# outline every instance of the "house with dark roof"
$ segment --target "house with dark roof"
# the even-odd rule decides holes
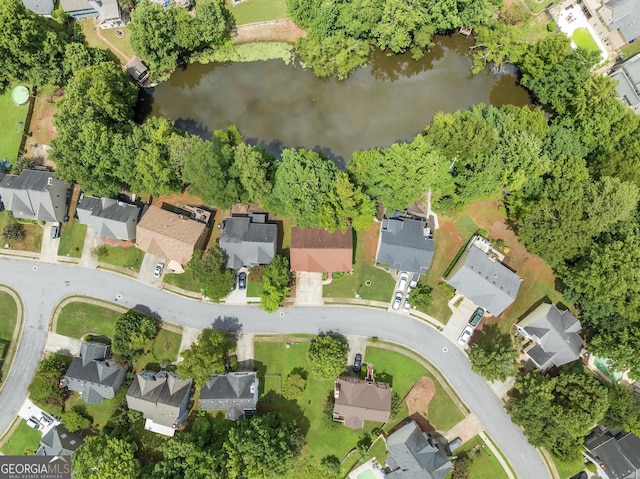
[[[118,366],[115,360],[109,357],[109,346],[101,343],[82,341],[79,356],[74,358],[63,379],[61,385],[72,391],[79,392],[83,401],[88,404],[101,404],[104,399],[113,399],[117,390],[124,382],[127,368]]]
[[[319,228],[307,228],[293,227],[291,233],[291,243],[290,247],[291,269],[296,272],[316,272],[321,273],[348,272],[352,270],[353,256],[353,230],[349,228],[343,232],[339,230],[332,232]]]
[[[522,279],[515,273],[501,263],[497,254],[490,243],[483,238],[475,236],[470,242],[450,273],[446,283],[453,287],[458,292],[479,306],[488,311],[495,316],[499,315],[515,301]]]
[[[567,310],[561,312],[555,305],[543,303],[518,323],[516,327],[519,334],[524,338],[532,342],[530,346],[525,348],[525,352],[538,368],[544,371],[554,366],[558,367],[579,359],[584,343],[578,333],[581,331],[581,325],[577,318]]]
[[[615,433],[605,427],[600,427],[595,429],[584,443],[584,449],[583,453],[586,459],[596,465],[598,477],[604,479],[640,479],[640,439],[632,433],[619,432]]]
[[[169,206],[163,205],[163,207],[149,206],[138,223],[136,230],[136,246],[143,251],[174,262],[179,265],[183,265],[189,262],[195,250],[203,248],[206,242],[208,229],[206,224],[191,216],[191,212],[179,210],[177,212],[168,210]]]
[[[5,175],[0,184],[0,197],[6,209],[12,211],[15,218],[43,221],[63,221],[67,213],[66,197],[70,185],[56,178],[54,174],[50,172],[37,170],[24,170],[18,175]]]
[[[392,400],[392,389],[388,384],[375,381],[373,377],[373,368],[369,365],[367,369],[367,376],[365,380],[349,377],[340,377],[336,379],[334,386],[334,401],[333,420],[343,422],[346,427],[353,429],[363,429],[365,420],[385,423],[389,420]]]
[[[390,479],[444,479],[453,467],[453,465],[436,440],[421,431],[414,421],[410,421],[394,432],[386,438],[386,444],[389,455],[386,460],[387,466],[391,471],[385,475]]]
[[[637,55],[623,63],[622,66],[610,75],[611,79],[617,81],[615,88],[619,99],[633,110],[636,114],[640,114],[640,55]]]
[[[266,223],[266,214],[253,213],[246,217],[228,217],[223,220],[219,244],[226,257],[226,267],[232,269],[239,269],[246,266],[262,265],[269,264],[273,259],[276,253],[276,245],[278,229],[276,224]]]
[[[35,455],[44,456],[54,456],[63,455],[70,456],[84,443],[84,439],[78,434],[70,432],[63,425],[59,425],[52,428],[40,439],[40,446]]]
[[[377,263],[388,265],[392,269],[414,273],[425,274],[432,260],[435,248],[432,230],[424,220],[400,217],[384,218],[381,223],[381,227],[376,258]]]
[[[54,9],[54,0],[23,0],[24,5],[25,7],[38,15],[50,17]]]
[[[148,69],[144,63],[136,56],[129,61],[126,66],[127,72],[136,83],[140,86],[144,86],[149,79],[149,74]]]
[[[94,25],[101,29],[118,27],[126,25],[126,19],[119,7],[117,0],[60,0],[60,7],[75,20],[90,18],[94,18]]]
[[[610,32],[620,32],[625,41],[629,42],[640,36],[640,4],[635,0],[610,0],[605,2],[599,12],[600,16],[608,26]]]
[[[200,409],[205,410],[224,410],[226,413],[226,418],[230,420],[237,420],[244,417],[246,413],[254,413],[258,400],[258,389],[259,381],[255,372],[232,372],[225,374],[220,374],[212,375],[207,382],[202,386],[199,399]]]
[[[91,226],[96,233],[101,236],[112,239],[125,240],[135,240],[137,224],[141,209],[138,207],[115,199],[107,198],[100,198],[88,196],[83,196],[77,206],[76,212],[80,223]]]
[[[144,370],[136,375],[129,388],[126,396],[128,408],[132,410],[141,411],[146,420],[145,429],[169,436],[173,436],[176,428],[186,419],[188,412],[187,406],[189,401],[192,385],[192,378],[183,380],[176,373],[165,371],[156,372]]]

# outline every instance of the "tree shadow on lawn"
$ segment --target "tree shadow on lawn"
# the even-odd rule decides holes
[[[279,394],[271,390],[262,398],[257,403],[258,414],[270,411],[280,411],[288,413],[295,419],[298,426],[303,435],[306,437],[309,431],[310,425],[309,419],[305,416],[303,411],[295,400],[290,400],[282,398]]]

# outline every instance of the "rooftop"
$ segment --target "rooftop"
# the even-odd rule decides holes
[[[344,232],[338,230],[331,233],[327,229],[293,227],[291,234],[291,246],[290,250],[291,264],[291,270],[296,271],[319,272],[342,272],[351,271],[353,258],[353,233],[350,227]]]

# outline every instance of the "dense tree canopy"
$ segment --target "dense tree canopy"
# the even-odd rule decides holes
[[[334,379],[340,375],[346,368],[348,345],[342,338],[336,336],[321,334],[311,344],[308,354],[309,361],[314,372],[321,377],[328,379]]]
[[[134,358],[142,353],[147,342],[155,338],[158,332],[158,320],[144,315],[134,310],[130,310],[117,319],[114,328],[114,333],[112,341],[112,346],[113,352],[127,359]]]
[[[140,467],[139,462],[135,457],[136,445],[132,442],[122,439],[102,435],[88,437],[73,455],[72,468],[74,476],[79,479],[135,479],[140,477]]]
[[[262,277],[262,283],[263,287],[260,296],[260,304],[261,308],[268,312],[274,312],[279,308],[287,297],[290,290],[289,285],[291,276],[288,257],[277,255],[264,269]]]
[[[234,273],[226,268],[224,254],[218,244],[214,244],[206,253],[200,250],[195,251],[188,265],[194,277],[201,286],[203,295],[213,301],[218,301],[229,294],[235,281]]]
[[[177,371],[183,378],[193,378],[195,385],[199,387],[206,383],[211,375],[225,372],[225,361],[228,349],[228,345],[224,333],[211,328],[207,328],[202,330],[196,343],[182,353],[183,360],[178,364]]]
[[[508,333],[503,333],[499,331],[495,324],[485,326],[480,334],[476,336],[475,341],[469,352],[469,358],[473,370],[489,381],[505,381],[508,377],[512,377],[517,374],[519,367],[517,362],[518,352],[514,346],[512,336]]]

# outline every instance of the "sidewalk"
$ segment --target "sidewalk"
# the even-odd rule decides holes
[[[83,245],[79,266],[87,268],[96,269],[98,266],[98,258],[92,253],[93,249],[98,247],[102,242],[100,238],[95,233],[92,226],[88,225],[87,228]]]

